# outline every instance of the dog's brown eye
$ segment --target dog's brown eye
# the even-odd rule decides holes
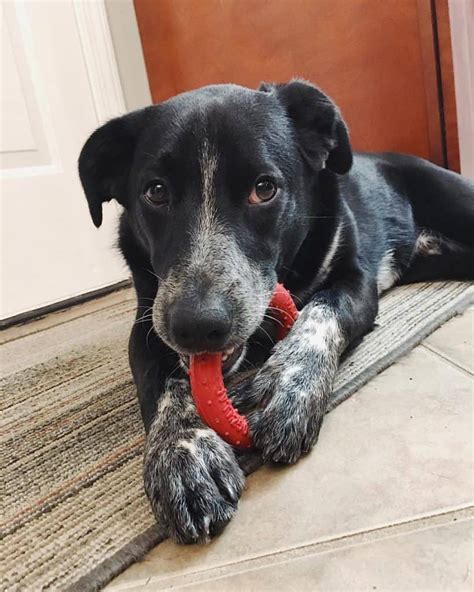
[[[271,200],[276,194],[278,190],[277,185],[272,180],[268,179],[260,179],[256,184],[252,192],[249,197],[249,202],[252,204],[257,204]]]
[[[163,182],[156,180],[149,184],[145,189],[144,194],[143,194],[146,200],[154,205],[160,205],[164,204],[168,202],[168,193],[166,187]]]

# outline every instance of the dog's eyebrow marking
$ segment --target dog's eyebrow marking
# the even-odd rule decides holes
[[[214,148],[206,137],[202,144],[199,159],[201,175],[203,201],[199,219],[198,234],[206,236],[208,233],[212,233],[216,231],[217,221],[215,180],[218,162],[217,154]]]

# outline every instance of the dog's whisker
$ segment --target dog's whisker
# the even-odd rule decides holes
[[[147,350],[148,348],[149,350],[149,338],[150,334],[153,330],[154,333],[154,326],[152,323],[151,326],[147,333],[145,341],[146,341]]]
[[[285,326],[283,322],[282,322],[278,319],[269,315],[265,314],[264,317],[264,319],[270,320],[274,322],[275,322],[282,327],[284,327]]]
[[[151,311],[146,311],[135,320],[137,321],[143,320],[145,319],[149,319],[153,318],[153,315]]]
[[[170,372],[169,376],[171,377],[172,376],[181,368],[181,363],[178,361],[177,363]]]
[[[337,217],[335,216],[299,216],[299,219],[334,219]]]
[[[144,312],[143,312],[142,316],[144,316],[149,313],[152,313],[153,309],[153,306],[137,306],[137,309],[143,309]]]
[[[298,296],[292,293],[291,294],[292,298],[297,301],[298,304],[302,306],[303,304],[303,300]]]
[[[146,271],[158,279],[159,281],[164,282],[163,278],[162,278],[157,274],[153,271],[147,268],[142,268]]]
[[[148,152],[144,150],[141,151],[141,152],[144,156],[148,156],[156,160],[157,158],[157,154],[155,154]]]
[[[144,310],[143,314],[138,318],[134,321],[134,325],[147,322],[152,321],[153,317],[153,308],[150,306],[147,307],[143,306],[137,306],[138,309],[143,308]]]
[[[264,332],[267,336],[272,344],[275,345],[276,341],[271,336],[261,325],[260,327],[258,328]]]
[[[145,321],[149,321],[153,319],[153,315],[145,315],[135,320],[135,323],[143,322]]]
[[[152,322],[152,318],[147,318],[143,319],[139,319],[134,322],[134,325],[136,325],[148,323]]]
[[[281,312],[281,311],[278,307],[272,306],[268,306],[266,310],[278,312],[276,313],[280,314]]]

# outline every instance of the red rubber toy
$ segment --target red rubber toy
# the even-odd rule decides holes
[[[191,356],[189,373],[192,393],[198,413],[206,424],[219,434],[224,440],[235,447],[244,448],[252,448],[252,443],[246,418],[238,413],[231,403],[224,384],[222,372],[222,356],[219,352],[215,354],[204,354]],[[269,305],[280,324],[279,332],[277,336],[279,340],[286,336],[298,316],[298,311],[291,296],[282,284],[277,284]]]

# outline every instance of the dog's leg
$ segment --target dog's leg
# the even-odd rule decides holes
[[[145,489],[158,523],[166,525],[170,535],[178,541],[185,543],[206,541],[221,530],[234,514],[244,483],[244,478],[231,446],[227,444],[210,429],[206,428],[197,414],[190,394],[188,381],[184,380],[169,379],[166,383],[147,436],[144,463],[144,477]]]
[[[130,340],[129,350],[130,362],[135,381],[146,432],[144,463],[144,477],[145,489],[158,523],[166,527],[170,536],[176,540],[185,543],[206,541],[220,530],[233,517],[244,483],[244,478],[231,446],[219,438],[214,431],[206,427],[198,416],[191,394],[188,380],[167,378],[176,368],[177,357],[161,341],[146,323],[139,322],[134,325]]]
[[[249,416],[251,432],[257,448],[261,450],[265,460],[285,462],[295,462],[301,454],[309,451],[316,442],[328,402],[341,354],[353,342],[372,328],[377,311],[377,289],[374,281],[360,275],[351,281],[342,283],[319,293],[307,304],[287,337],[276,345],[270,358],[256,376],[250,388],[250,402],[258,409]]]

